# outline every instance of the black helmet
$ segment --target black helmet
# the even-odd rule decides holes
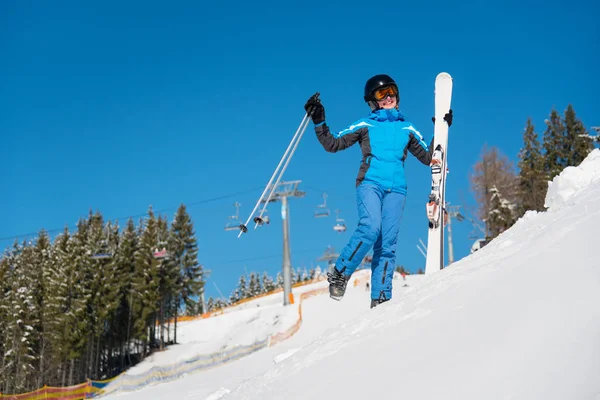
[[[372,110],[378,109],[377,103],[373,97],[373,92],[378,89],[385,86],[394,85],[398,89],[396,82],[389,76],[384,74],[378,74],[368,79],[365,85],[364,92],[364,99],[369,105]],[[399,92],[397,96],[397,103],[399,103]]]
[[[397,86],[396,82],[389,76],[384,74],[380,74],[372,77],[368,79],[365,85],[364,94],[364,100],[367,102],[373,100],[372,93],[376,90],[384,86],[393,85]]]

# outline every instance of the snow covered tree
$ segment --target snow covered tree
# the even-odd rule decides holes
[[[178,250],[176,245],[180,242],[174,239],[169,231],[168,222],[166,218],[158,217],[157,222],[157,243],[155,248],[153,254],[157,260],[158,274],[159,309],[158,318],[158,322],[160,326],[160,349],[163,350],[165,345],[165,325],[170,317],[176,317],[176,299],[179,298],[179,290],[180,288],[178,284],[181,280],[179,274],[179,265],[174,257],[168,256]],[[197,311],[196,304],[187,303],[186,310],[186,315],[194,315]],[[167,252],[163,255],[162,250]]]
[[[490,237],[491,231],[490,224],[488,220],[492,206],[491,202],[494,192],[491,188],[495,187],[502,194],[503,198],[512,204],[516,203],[518,192],[518,180],[514,170],[513,165],[507,157],[501,153],[499,149],[495,147],[488,148],[487,146],[483,148],[481,160],[475,164],[470,175],[471,188],[478,203],[478,216],[486,225],[486,235]]]
[[[55,282],[51,282],[56,279],[53,257],[53,248],[48,233],[43,229],[39,234],[33,249],[34,255],[32,270],[34,276],[34,295],[37,313],[36,319],[38,322],[37,329],[37,348],[36,350],[39,364],[36,367],[38,373],[36,386],[41,388],[46,380],[46,373],[53,369],[50,363],[52,359],[51,352],[51,342],[50,338],[57,327],[52,319],[57,316],[52,307],[52,303],[55,302],[55,294],[50,290]]]
[[[40,323],[37,319],[38,312],[36,304],[34,284],[30,270],[35,262],[33,248],[30,244],[25,243],[14,247],[9,270],[9,286],[3,303],[6,305],[4,311],[6,319],[4,329],[5,335],[3,339],[5,350],[3,362],[0,366],[3,376],[7,376],[8,380],[4,384],[4,391],[17,393],[29,391],[32,387],[31,382],[35,382],[36,347],[36,327]]]
[[[131,218],[121,235],[117,223],[105,223],[102,214],[89,212],[87,218],[79,220],[72,235],[66,227],[53,243],[43,229],[33,243],[17,243],[0,257],[0,392],[28,392],[46,384],[52,386],[69,386],[90,379],[101,379],[116,375],[145,355],[156,337],[157,317],[162,322],[169,319],[177,301],[186,303],[186,311],[197,313],[199,304],[195,299],[200,295],[202,267],[197,263],[197,247],[191,223],[184,207],[179,209],[170,233],[166,218],[157,218],[150,207],[147,219],[141,221],[137,229]],[[154,252],[166,237],[167,258],[156,257]],[[136,358],[131,357],[130,350],[138,345]]]
[[[283,276],[281,271],[278,271],[278,272],[276,276],[276,288],[283,288],[284,284]]]
[[[245,299],[249,297],[249,292],[245,275],[242,274],[239,279],[238,281],[237,292],[239,295],[239,300],[241,300]]]
[[[237,288],[232,291],[232,292],[229,299],[230,304],[234,304],[238,302],[242,299],[239,288]]]
[[[318,264],[317,266],[314,270],[314,275],[313,279],[316,279],[320,277],[323,273],[323,272],[320,266]]]
[[[531,119],[528,119],[526,125],[523,137],[524,145],[518,155],[519,159],[518,165],[519,169],[518,194],[520,211],[520,215],[524,214],[528,210],[543,211],[546,193],[548,187],[546,174],[544,170],[544,158],[541,151],[541,146],[538,137]]]
[[[219,298],[215,300],[214,310],[219,310],[228,306],[230,304],[225,300],[227,299]]]
[[[155,315],[159,298],[158,287],[158,262],[154,257],[153,252],[156,246],[157,230],[157,225],[156,216],[150,206],[148,213],[135,255],[135,273],[132,280],[134,297],[133,300],[133,308],[136,316],[133,326],[133,337],[142,341],[143,352],[146,352],[148,344],[152,343],[154,338]],[[148,328],[151,328],[149,336],[148,332]]]
[[[249,297],[254,297],[259,295],[263,292],[262,291],[259,275],[254,272],[251,272],[249,276]]]
[[[309,280],[309,275],[306,269],[307,268],[303,268],[300,273],[300,280],[301,282],[305,282]]]
[[[490,189],[491,195],[489,213],[486,220],[488,228],[490,232],[490,237],[493,238],[497,236],[515,223],[517,218],[517,206],[506,199],[495,185]]]
[[[115,328],[119,333],[118,341],[122,349],[120,355],[119,370],[124,369],[126,365],[132,364],[131,358],[132,338],[132,327],[134,316],[133,304],[136,298],[135,287],[133,280],[136,276],[135,261],[135,257],[138,247],[138,238],[134,222],[130,217],[121,236],[116,256],[115,263],[118,267],[120,272],[121,285],[119,287],[120,292],[119,299],[120,304],[115,315],[114,324]]]
[[[276,289],[275,284],[272,278],[268,275],[266,271],[264,271],[262,277],[262,287],[263,293],[267,293],[272,291]]]
[[[88,220],[88,248],[100,248],[100,253],[92,252],[92,254],[105,254],[104,258],[92,258],[86,265],[88,269],[88,277],[84,283],[89,289],[89,295],[87,307],[89,311],[87,317],[88,347],[86,353],[86,377],[99,380],[102,376],[100,372],[103,368],[101,357],[104,343],[110,340],[108,336],[112,330],[112,326],[119,303],[120,288],[123,283],[120,278],[121,272],[116,261],[115,255],[118,244],[118,228],[117,224],[105,223],[101,213],[91,214]]]
[[[213,311],[215,308],[215,300],[210,296],[207,302],[207,312]]]

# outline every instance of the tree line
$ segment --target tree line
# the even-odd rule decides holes
[[[568,166],[578,166],[594,148],[597,138],[586,130],[582,122],[577,117],[573,107],[569,104],[562,117],[554,108],[545,122],[545,128],[541,140],[530,117],[526,122],[523,137],[523,146],[518,155],[517,171],[510,159],[496,147],[484,147],[481,159],[474,165],[470,177],[470,183],[477,202],[477,216],[485,223],[486,239],[493,239],[511,226],[528,211],[545,211],[544,204],[549,182]]]
[[[177,340],[177,318],[182,309],[187,308],[203,311],[198,301],[204,286],[203,269],[198,261],[196,240],[193,225],[185,206],[180,205],[170,225],[165,217],[155,215],[151,207],[136,227],[130,218],[122,231],[116,222],[105,221],[99,211],[79,220],[73,232],[66,228],[53,241],[43,229],[34,240],[15,243],[0,257],[0,393],[20,393],[34,390],[43,386],[68,386],[83,382],[88,378],[98,380],[110,378],[142,360],[153,351]]]
[[[209,297],[206,304],[207,311],[214,311],[229,306],[233,305],[243,300],[248,299],[274,291],[274,290],[283,288],[284,284],[282,272],[280,270],[274,279],[265,272],[261,274],[253,271],[248,274],[242,274],[239,279],[237,285],[228,298],[221,297],[217,298]],[[303,282],[310,282],[321,276],[322,271],[319,267],[308,269],[303,268],[291,269],[291,285]],[[199,314],[192,311],[192,315]]]

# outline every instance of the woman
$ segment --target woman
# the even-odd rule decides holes
[[[383,302],[391,299],[393,274],[395,269],[397,236],[406,198],[406,181],[404,171],[404,164],[408,151],[424,164],[429,165],[432,159],[433,138],[430,147],[425,143],[421,134],[406,120],[399,110],[399,93],[397,85],[393,79],[387,75],[382,74],[371,77],[366,83],[364,90],[364,99],[372,111],[366,118],[362,118],[336,134],[331,134],[325,120],[325,112],[317,93],[305,103],[305,110],[311,115],[317,137],[326,151],[333,153],[347,148],[358,142],[362,151],[362,160],[356,180],[358,214],[359,218],[358,225],[350,240],[341,253],[332,272],[328,274],[330,297],[338,301],[343,297],[348,280],[369,250],[373,248],[371,287],[371,308]],[[444,118],[450,127],[452,121],[452,110]]]

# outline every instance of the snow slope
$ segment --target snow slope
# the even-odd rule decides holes
[[[321,296],[306,300],[303,306],[304,323],[297,334],[287,341],[227,365],[133,393],[118,395],[130,399],[188,398],[217,400],[262,399],[330,399],[333,393],[339,399],[454,399],[469,400],[492,399],[600,399],[600,260],[595,252],[600,223],[600,150],[595,150],[580,167],[567,169],[551,183],[546,200],[549,210],[543,213],[529,212],[512,227],[479,251],[434,274],[410,278],[408,288],[395,281],[393,300],[372,310],[368,309],[368,294],[363,287],[351,288],[340,303]]]

